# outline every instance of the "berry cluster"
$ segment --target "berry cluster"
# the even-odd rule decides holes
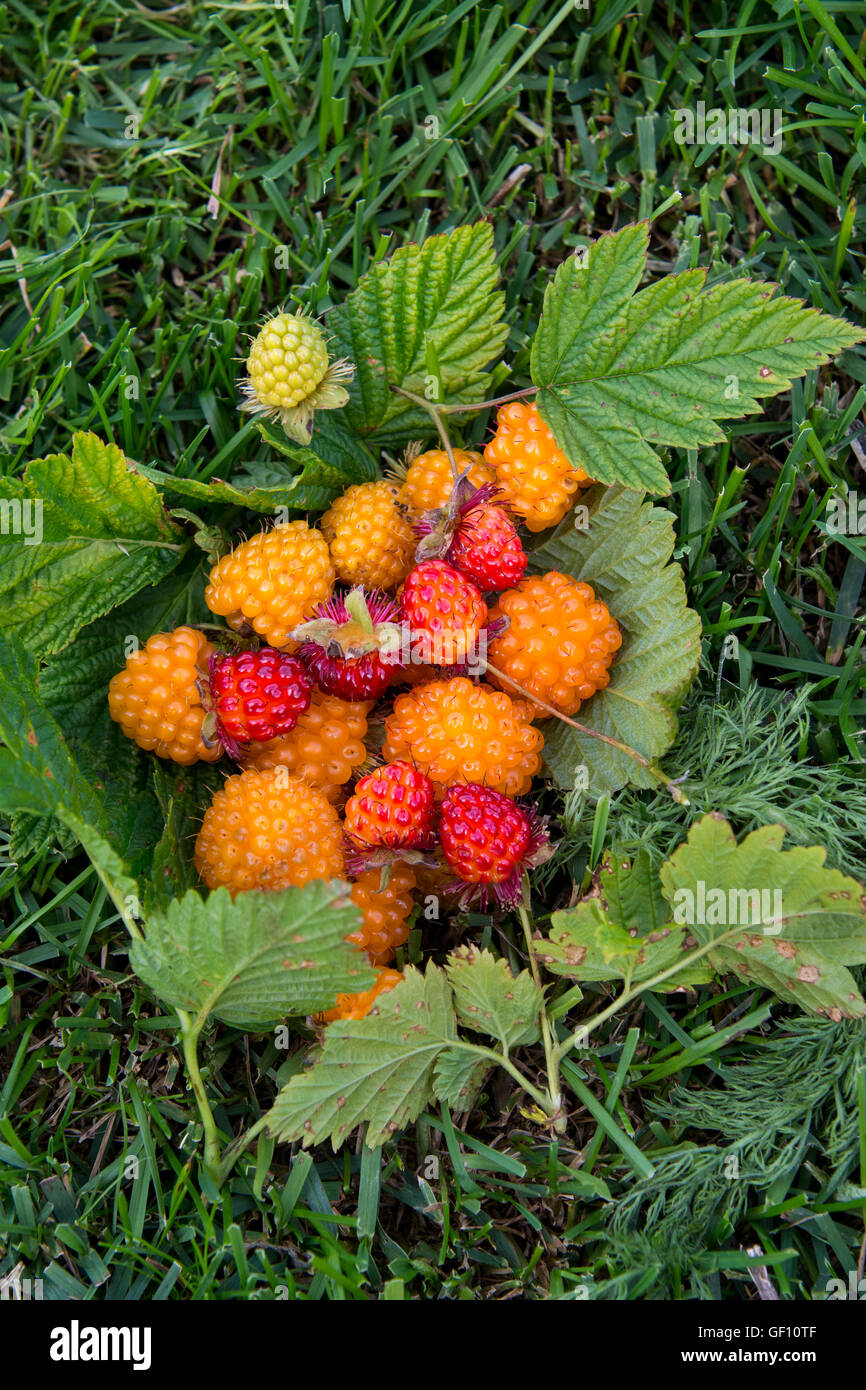
[[[561,573],[529,574],[519,526],[535,531],[559,522],[588,479],[568,463],[534,406],[513,401],[499,409],[497,429],[483,453],[437,449],[409,455],[399,478],[356,484],[334,500],[316,527],[301,519],[257,531],[213,565],[205,592],[207,607],[228,626],[212,628],[212,641],[191,625],[150,637],[110,682],[109,713],[140,746],[182,764],[231,756],[237,764],[205,811],[193,851],[197,870],[206,887],[224,886],[232,893],[279,890],[321,879],[348,877],[362,923],[350,938],[377,969],[377,984],[363,995],[341,996],[321,1021],[363,1017],[402,976],[389,966],[408,939],[419,894],[447,894],[457,904],[518,901],[524,872],[548,855],[547,830],[526,798],[539,772],[544,739],[535,722],[554,711],[568,717],[609,682],[609,669],[622,640],[618,624],[587,583]],[[350,373],[347,365],[331,369],[322,331],[304,316],[281,313],[264,325],[250,352],[245,390],[255,409],[300,430],[309,410],[339,405],[337,379]]]

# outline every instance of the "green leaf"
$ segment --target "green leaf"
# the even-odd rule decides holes
[[[515,977],[504,959],[495,957],[491,952],[469,945],[456,948],[449,956],[445,967],[454,995],[454,1002],[459,1022],[471,1030],[487,1034],[497,1039],[507,1053],[515,1046],[533,1044],[540,1035],[538,1020],[543,998],[530,973],[523,970]]]
[[[549,937],[539,950],[538,959],[553,973],[584,981],[604,981],[623,979],[631,986],[671,968],[685,951],[686,929],[670,924],[644,936],[632,933],[609,916],[600,897],[588,895],[572,910],[552,913]],[[693,977],[688,981],[679,974],[657,986],[661,989],[678,989],[697,982]],[[703,974],[704,981],[712,976]]]
[[[577,530],[568,518],[530,555],[533,568],[558,570],[589,582],[620,625],[624,641],[612,664],[609,685],[581,707],[575,718],[583,724],[624,743],[654,762],[670,748],[677,731],[677,710],[697,670],[700,657],[700,619],[687,605],[682,570],[670,561],[675,541],[672,514],[629,489],[594,487],[584,497],[589,513],[587,530]],[[584,768],[589,792],[595,796],[629,783],[649,789],[657,784],[634,758],[559,721],[547,720],[541,725],[545,738],[544,759],[559,787],[570,788]]]
[[[302,1015],[333,1006],[338,993],[370,989],[375,977],[364,956],[344,938],[360,926],[360,913],[349,900],[347,884],[337,880],[317,882],[275,893],[241,893],[232,901],[227,889],[217,889],[204,900],[193,890],[149,916],[145,940],[133,942],[129,957],[133,969],[161,999],[200,1018],[210,1014],[240,1027],[263,1028],[288,1015]]]
[[[0,633],[0,739],[4,746],[0,751],[0,812],[10,816],[21,811],[57,818],[74,834],[89,855],[117,908],[125,914],[129,908],[129,899],[138,899],[138,887],[126,864],[111,843],[110,822],[103,803],[71,755],[62,732],[45,707],[36,685],[37,671],[35,656],[15,640]]]
[[[406,968],[404,981],[377,1000],[377,1011],[358,1021],[335,1021],[327,1026],[322,1054],[310,1069],[292,1078],[280,1093],[268,1116],[268,1132],[281,1143],[301,1139],[305,1148],[329,1137],[336,1149],[359,1124],[367,1122],[365,1142],[374,1148],[419,1116],[433,1095],[433,1070],[438,1057],[456,1040],[456,1022],[446,972],[429,962],[425,975],[413,967]]]
[[[666,277],[635,294],[646,268],[650,224],[644,222],[599,236],[583,259],[573,255],[560,265],[545,294],[543,313],[531,351],[531,375],[538,388],[537,406],[570,461],[596,480],[666,494],[671,488],[657,450],[659,446],[695,448],[725,440],[716,421],[741,418],[760,410],[759,399],[785,392],[795,380],[864,338],[862,331],[846,321],[804,307],[801,301],[775,294],[776,285],[739,278],[705,288],[706,270],[694,269]]]
[[[866,894],[858,882],[824,866],[826,852],[819,847],[781,849],[786,830],[780,825],[765,826],[752,832],[738,845],[732,827],[720,816],[710,813],[692,826],[686,841],[660,869],[661,886],[676,921],[685,923],[698,943],[720,942],[707,958],[718,973],[732,972],[750,983],[762,985],[806,1011],[836,1018],[866,1016],[866,1005],[851,974],[845,967],[866,962]]]
[[[102,615],[148,584],[159,582],[177,566],[184,548],[183,535],[168,521],[153,483],[128,471],[124,455],[115,445],[106,445],[93,434],[75,433],[71,456],[55,455],[29,463],[21,479],[0,479],[0,503],[4,516],[0,545],[3,561],[0,571],[1,625],[39,655],[60,652],[83,626]],[[41,537],[38,544],[30,544],[28,535],[15,534],[15,517],[36,519],[41,507]]]
[[[433,1089],[438,1099],[456,1111],[468,1111],[474,1105],[489,1069],[489,1064],[467,1051],[450,1049],[441,1053],[436,1061],[433,1076]]]
[[[194,551],[159,586],[150,586],[109,614],[86,627],[66,651],[46,661],[39,673],[39,691],[46,708],[62,730],[69,751],[104,807],[111,843],[141,878],[148,878],[155,845],[163,832],[164,817],[153,791],[151,773],[160,761],[138,748],[109,716],[107,694],[110,678],[125,665],[127,639],[134,636],[143,644],[155,632],[170,631],[176,626],[213,618],[204,604],[203,556]],[[16,833],[25,840],[34,822],[26,816],[16,817]],[[50,832],[51,822],[43,822],[43,832]]]
[[[429,415],[391,390],[395,385],[440,403],[466,403],[484,400],[490,381],[484,369],[502,353],[509,329],[503,320],[504,296],[499,288],[491,225],[482,222],[429,238],[422,244],[399,248],[388,261],[376,264],[361,277],[356,290],[328,316],[327,327],[334,335],[337,355],[348,357],[355,364],[355,377],[348,387],[350,400],[343,413],[351,428],[362,434],[377,432],[382,439],[402,439],[430,432]]]
[[[8,814],[24,809],[41,815],[70,811],[79,819],[104,834],[109,827],[100,800],[73,760],[61,731],[45,707],[37,688],[37,666],[35,657],[20,642],[0,632],[0,738],[4,746],[0,751],[0,812]]]

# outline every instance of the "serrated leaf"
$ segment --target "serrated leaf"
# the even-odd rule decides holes
[[[462,227],[395,251],[390,260],[376,264],[362,276],[356,289],[328,316],[327,327],[334,337],[336,355],[348,357],[356,366],[344,415],[351,428],[364,435],[376,431],[381,439],[403,439],[429,432],[429,415],[392,391],[395,385],[444,404],[482,401],[488,388],[487,366],[502,353],[509,329],[503,321],[504,297],[500,288],[491,226],[486,222]]]
[[[0,739],[4,746],[0,751],[0,812],[10,816],[24,810],[39,816],[56,817],[74,834],[92,860],[114,903],[125,912],[128,898],[138,896],[138,888],[128,866],[111,843],[111,825],[99,795],[84,776],[71,755],[62,732],[45,707],[36,684],[37,670],[35,657],[15,639],[0,633]]]
[[[640,851],[632,862],[608,852],[603,857],[596,875],[598,893],[608,915],[629,930],[635,930],[642,936],[657,930],[670,921],[670,911],[662,895],[657,871],[647,851]]]
[[[686,923],[690,933],[701,945],[723,938],[707,958],[719,973],[732,972],[750,983],[762,985],[805,1010],[834,1018],[866,1016],[866,1005],[847,966],[866,962],[866,894],[859,882],[825,866],[826,853],[821,847],[782,849],[785,831],[781,825],[764,826],[746,836],[739,846],[731,826],[721,817],[710,813],[692,826],[687,839],[660,869],[661,886],[676,921]]]
[[[490,1067],[483,1060],[479,1061],[471,1052],[449,1049],[441,1053],[436,1061],[433,1076],[433,1090],[438,1099],[456,1111],[469,1111],[474,1104]]]
[[[531,353],[531,375],[539,389],[537,406],[569,459],[595,479],[664,494],[671,489],[657,450],[661,445],[693,448],[724,441],[717,420],[739,419],[760,409],[759,400],[789,389],[793,381],[864,338],[863,332],[848,322],[805,307],[801,301],[776,294],[776,285],[739,278],[705,288],[706,270],[695,269],[668,276],[635,294],[646,267],[650,225],[644,222],[599,236],[584,259],[572,256],[561,264],[545,293],[544,308]]]
[[[677,731],[677,710],[697,670],[700,657],[700,619],[687,605],[682,570],[670,561],[675,541],[672,515],[630,489],[593,487],[583,498],[589,510],[588,529],[577,531],[568,519],[530,555],[533,568],[560,571],[589,582],[620,625],[624,639],[611,668],[609,685],[580,707],[576,720],[627,745],[654,762],[670,748]],[[545,736],[544,759],[559,787],[573,787],[578,770],[586,767],[589,793],[596,796],[629,783],[646,788],[658,785],[633,757],[556,721],[548,720],[541,725]]]
[[[544,998],[527,970],[513,976],[507,962],[488,951],[470,945],[456,948],[448,957],[445,967],[454,995],[454,1003],[458,1019],[465,1027],[495,1037],[507,1052],[515,1046],[533,1044],[540,1036],[538,1020]]]
[[[37,688],[37,665],[32,653],[16,640],[0,632],[0,738],[4,746],[0,751],[0,811],[9,814],[25,809],[40,815],[53,815],[62,806],[103,834],[108,828],[103,808],[95,792],[80,772],[69,751],[61,731],[46,709]]]
[[[268,1116],[268,1132],[281,1143],[301,1139],[305,1148],[329,1138],[336,1149],[360,1123],[367,1123],[365,1143],[373,1149],[417,1117],[432,1097],[433,1070],[438,1057],[456,1038],[456,1024],[450,988],[444,971],[429,962],[425,975],[413,967],[406,968],[404,980],[376,1001],[377,1011],[358,1021],[336,1021],[327,1026],[322,1054],[310,1069],[292,1078],[280,1093]]]
[[[369,989],[376,978],[366,959],[345,937],[360,926],[360,913],[349,900],[347,884],[337,880],[317,882],[275,893],[240,893],[233,902],[226,888],[213,891],[205,901],[193,890],[149,916],[145,941],[134,941],[129,954],[132,968],[159,997],[200,1019],[209,1014],[240,1027],[263,1028],[289,1015],[302,1015],[333,1006],[337,993]]]
[[[112,844],[141,878],[148,877],[155,844],[162,834],[164,820],[153,792],[151,773],[158,760],[140,750],[108,715],[107,691],[110,678],[125,665],[127,638],[134,636],[143,644],[155,632],[171,630],[178,625],[213,619],[204,603],[203,557],[195,552],[158,586],[148,587],[109,614],[86,627],[66,651],[45,661],[39,674],[39,690],[45,706],[62,730],[68,749],[104,807]],[[23,820],[20,833],[26,833],[28,822]]]
[[[128,471],[123,453],[115,445],[106,445],[93,434],[74,434],[71,456],[55,455],[29,463],[21,479],[0,479],[0,502],[11,517],[27,503],[41,506],[41,538],[38,544],[27,544],[28,537],[3,524],[0,540],[3,563],[0,572],[0,625],[38,655],[61,652],[84,625],[96,619],[145,586],[162,580],[179,563],[185,544],[181,533],[167,518],[153,483]]]
[[[610,919],[600,898],[587,896],[574,909],[552,913],[549,937],[539,948],[538,959],[553,973],[584,981],[604,981],[623,979],[630,985],[637,984],[671,968],[684,953],[687,933],[685,928],[668,924],[645,936],[633,935],[622,925]],[[676,989],[698,982],[692,977],[687,979],[679,973],[659,986],[664,989]]]

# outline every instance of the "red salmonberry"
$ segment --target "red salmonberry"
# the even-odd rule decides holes
[[[239,652],[213,660],[210,683],[214,714],[225,745],[265,742],[289,732],[309,707],[313,682],[299,659],[267,647],[258,650]]]
[[[425,663],[449,666],[462,664],[473,658],[477,652],[479,635],[487,622],[487,608],[480,591],[474,583],[441,559],[430,559],[417,564],[407,578],[400,595],[400,616],[403,624],[410,629],[413,654]]]
[[[522,870],[541,862],[549,853],[546,830],[535,816],[503,794],[478,784],[466,784],[449,787],[441,805],[440,836],[443,854],[462,885],[461,900],[464,904],[475,899],[485,902],[491,893],[499,902],[511,905],[519,898]]]
[[[435,841],[435,802],[433,785],[428,777],[406,761],[396,761],[374,770],[359,781],[345,809],[345,831],[351,841],[358,846],[413,849],[430,847]]]
[[[398,609],[395,601],[377,590],[367,595],[357,587],[344,597],[336,596],[316,609],[316,618],[294,630],[292,637],[302,643],[298,655],[322,691],[348,701],[372,700],[381,695],[400,671],[400,633],[397,625]]]

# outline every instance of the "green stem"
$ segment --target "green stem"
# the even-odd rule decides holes
[[[558,710],[524,687],[489,662],[486,663],[485,669],[516,691],[523,698],[537,705],[551,716],[556,718],[585,735],[605,743],[637,761],[672,797],[678,804],[686,805],[690,804],[679,786],[669,780],[663,772],[636,750],[628,745],[576,721]]]
[[[198,1019],[194,1025],[186,1012],[178,1009],[178,1016],[181,1026],[184,1057],[189,1080],[195,1096],[205,1135],[205,1148],[204,1159],[206,1169],[211,1177],[216,1180],[220,1174],[221,1158],[219,1138],[213,1114],[207,1096],[199,1066],[198,1055],[198,1041],[201,1025]]]
[[[454,1048],[472,1053],[494,1064],[501,1066],[537,1104],[546,1114],[551,1115],[552,1111],[550,1096],[545,1094],[531,1083],[508,1057],[501,1053],[481,1045],[470,1044],[459,1039],[449,1044],[449,1048]]]
[[[625,990],[606,1008],[586,1022],[579,1025],[575,1032],[556,1047],[557,1062],[561,1061],[564,1056],[599,1027],[645,991],[652,989],[699,960],[727,940],[736,935],[740,928],[736,928],[717,937],[689,955],[684,957],[665,970]]]
[[[450,439],[441,417],[440,407],[423,397],[399,387],[393,386],[392,390],[413,402],[425,411],[430,417],[436,428],[449,459],[453,478],[457,480],[459,473]]]
[[[559,1057],[546,1012],[539,969],[532,938],[532,932],[527,907],[529,894],[528,881],[524,874],[523,885],[523,901],[518,904],[517,911],[522,925],[532,976],[541,997],[539,1016],[547,1069],[549,1095],[554,1129],[557,1134],[565,1133],[566,1118],[562,1108],[561,1086],[559,1072]]]
[[[222,1186],[237,1161],[252,1141],[256,1137],[266,1128],[267,1116],[262,1116],[258,1121],[229,1144],[223,1152],[215,1179],[217,1186]]]

